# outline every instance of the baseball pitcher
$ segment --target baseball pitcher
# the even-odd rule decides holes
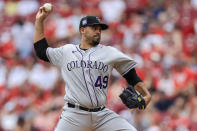
[[[66,83],[66,87],[65,104],[59,121],[54,131],[136,131],[136,129],[124,119],[111,110],[105,107],[107,95],[109,77],[114,67],[127,81],[129,86],[121,93],[119,97],[126,106],[131,109],[134,108],[145,109],[149,102],[150,102],[151,96],[141,79],[137,75],[135,70],[136,62],[132,59],[115,48],[108,46],[100,45],[101,31],[108,29],[108,25],[102,23],[98,17],[94,16],[87,16],[82,18],[80,22],[79,29],[81,40],[79,44],[66,44],[63,46],[56,48],[52,48],[48,45],[43,32],[43,23],[45,19],[52,11],[45,11],[43,5],[39,10],[36,16],[34,40],[34,46],[36,54],[39,58],[43,60],[59,67],[63,78]],[[139,92],[139,94],[135,92]]]

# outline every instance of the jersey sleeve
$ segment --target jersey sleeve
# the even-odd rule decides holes
[[[55,65],[60,67],[62,65],[63,61],[63,56],[64,52],[63,54],[64,47],[62,46],[63,47],[54,48],[48,47],[46,51],[46,54],[50,62]]]
[[[114,60],[113,65],[114,63],[114,67],[122,76],[129,72],[130,70],[134,68],[137,64],[135,61],[125,54],[118,50],[114,48],[116,50],[111,54],[113,54]]]

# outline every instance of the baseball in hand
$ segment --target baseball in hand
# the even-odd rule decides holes
[[[52,4],[50,3],[45,3],[44,6],[45,11],[47,12],[52,10]]]

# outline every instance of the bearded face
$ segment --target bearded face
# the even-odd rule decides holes
[[[100,25],[95,25],[93,26],[89,26],[84,29],[84,31],[83,35],[88,43],[91,45],[95,46],[99,44],[100,43],[101,33],[101,29]]]

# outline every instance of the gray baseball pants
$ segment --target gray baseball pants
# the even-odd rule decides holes
[[[79,109],[73,108],[68,107],[65,105],[62,112],[61,117],[55,129],[55,131],[137,131],[135,128],[119,115],[107,108],[106,108],[101,111],[96,112],[92,112],[84,111]]]

